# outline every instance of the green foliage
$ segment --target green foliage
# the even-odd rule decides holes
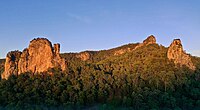
[[[0,59],[0,74],[2,74],[4,70],[5,59]]]
[[[110,110],[117,109],[125,109],[129,110],[136,109],[140,109],[144,110],[151,109],[198,109],[200,106],[200,68],[200,59],[195,57],[191,58],[198,67],[196,71],[192,71],[185,67],[176,67],[173,62],[169,61],[166,56],[167,48],[154,44],[138,48],[134,51],[119,55],[116,56],[112,55],[114,51],[129,47],[132,48],[138,44],[130,44],[118,48],[91,53],[92,57],[89,61],[82,61],[74,56],[77,55],[72,53],[68,54],[62,54],[63,58],[67,59],[68,70],[63,72],[58,68],[53,68],[48,70],[52,75],[46,73],[42,73],[34,75],[31,73],[24,73],[17,76],[12,76],[7,80],[0,80],[0,108],[11,109],[11,108],[22,109],[89,109]]]

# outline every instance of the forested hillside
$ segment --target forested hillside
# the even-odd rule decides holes
[[[118,55],[114,53],[120,51],[126,52],[130,50],[136,49],[134,48],[140,43],[135,43],[137,44],[129,44],[118,47],[111,49],[107,50],[93,51],[86,51],[78,53],[65,53],[61,54],[62,57],[66,59],[66,60],[70,62],[74,60],[81,60],[81,58],[76,57],[81,54],[85,55],[84,54],[88,55],[87,54],[87,53],[89,54],[89,58],[87,59],[87,63],[88,62],[92,63],[101,61],[112,56]]]
[[[179,110],[184,109],[200,109],[200,58],[196,57],[192,57],[192,61],[196,67],[194,71],[185,66],[175,65],[173,61],[167,58],[167,54],[168,48],[157,44],[152,44],[140,47],[133,51],[129,51],[122,54],[113,55],[112,53],[122,49],[133,48],[139,44],[131,44],[109,50],[97,51],[85,51],[91,54],[89,60],[83,61],[75,56],[79,53],[68,53],[60,55],[67,60],[67,71],[62,71],[58,68],[53,68],[41,74],[34,74],[30,72],[18,75],[19,76],[14,75],[8,78],[8,80],[1,80],[0,85],[0,104],[2,109],[5,108],[9,109],[13,108],[22,109],[89,109],[89,108],[102,110],[123,109],[141,109],[145,110],[150,109],[175,109]],[[45,74],[50,72],[54,74]]]
[[[0,74],[3,73],[4,69],[4,67],[5,59],[0,59]]]

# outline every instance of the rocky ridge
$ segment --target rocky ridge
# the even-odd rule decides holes
[[[38,39],[33,39],[30,43],[28,48],[24,49],[23,52],[17,51],[13,51],[8,53],[6,59],[5,66],[5,70],[3,74],[1,75],[3,79],[7,79],[10,75],[15,74],[13,75],[18,75],[22,73],[28,72],[37,73],[44,72],[51,68],[58,67],[62,69],[62,70],[66,70],[65,60],[60,57],[60,44],[54,44],[54,47],[52,47],[52,45],[50,41],[48,39],[44,38],[36,38]]]
[[[48,39],[44,38],[36,38],[38,39],[33,39],[30,43],[28,48],[24,49],[23,52],[17,51],[12,51],[8,53],[6,59],[4,73],[0,76],[4,79],[7,79],[10,75],[15,74],[13,75],[18,75],[22,73],[28,72],[37,73],[44,72],[51,68],[57,67],[63,69],[61,70],[65,70],[67,69],[66,64],[67,59],[66,61],[65,59],[60,57],[60,44],[54,44],[54,47]],[[191,56],[184,51],[183,48],[182,44],[180,39],[175,39],[168,48],[167,57],[170,61],[171,60],[177,65],[183,66],[184,65],[190,69],[195,70],[196,68],[191,59]],[[130,52],[135,50],[143,46],[146,46],[152,44],[156,44],[156,38],[152,35],[151,35],[141,43],[138,43],[133,46],[128,45],[124,47],[120,47],[108,50],[104,50],[104,52],[109,52],[109,56],[107,57],[121,55],[127,52]],[[72,54],[72,57],[75,57],[81,59],[82,61],[86,61],[98,54],[101,51],[83,51],[85,52],[76,53]]]

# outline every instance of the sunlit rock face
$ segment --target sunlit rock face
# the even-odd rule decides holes
[[[23,52],[19,52],[22,54],[16,56],[14,53],[13,56],[18,58],[17,60],[11,61],[9,56],[7,55],[5,67],[5,71],[2,75],[2,79],[3,78],[7,79],[12,73],[13,69],[11,68],[14,68],[14,74],[19,74],[27,72],[37,73],[44,72],[51,68],[58,67],[62,69],[63,70],[67,69],[66,68],[65,60],[60,57],[60,45],[55,43],[53,48],[52,45],[50,41],[48,39],[44,38],[36,38],[38,39],[33,39],[30,43],[28,48],[24,49]],[[15,66],[12,66],[13,65]]]
[[[130,52],[131,50],[131,48],[127,48],[125,49],[121,49],[114,52],[114,55],[119,55],[123,54],[127,52]]]
[[[152,35],[150,36],[146,39],[143,41],[143,45],[156,44],[156,38]]]
[[[167,55],[168,59],[173,60],[175,64],[180,64],[181,66],[185,65],[186,66],[192,70],[195,70],[196,67],[194,65],[191,59],[190,55],[186,54],[186,52],[184,52],[182,44],[180,39],[175,39],[171,44],[168,49]]]
[[[82,59],[80,60],[85,61],[91,58],[89,57],[91,56],[89,52],[80,52],[82,53],[78,53],[76,56],[76,57]]]
[[[18,71],[17,72],[18,68],[18,62],[20,57],[22,53],[19,51],[12,51],[8,53],[6,57],[6,61],[4,67],[5,65],[5,71],[4,72],[1,76],[2,79],[6,79],[11,75],[17,75]]]

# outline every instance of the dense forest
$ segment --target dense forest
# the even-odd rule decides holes
[[[91,59],[83,62],[72,53],[61,54],[61,56],[67,60],[67,65],[68,69],[66,71],[62,71],[58,68],[54,68],[50,69],[46,72],[38,74],[28,73],[21,74],[18,76],[12,76],[7,79],[9,80],[1,79],[0,84],[0,109],[39,109],[89,109],[110,110],[114,109],[147,110],[151,109],[154,110],[159,109],[168,110],[172,109],[177,110],[200,110],[200,58],[196,57],[192,57],[192,60],[196,67],[195,72],[186,67],[176,65],[166,57],[168,48],[155,44],[141,47],[133,51],[125,53],[124,54],[115,56],[111,55],[114,50],[130,47],[133,48],[138,44],[129,44],[119,48],[115,48],[110,50],[105,50],[97,52],[95,51],[87,51],[91,53]],[[3,68],[0,68],[0,72],[3,72]],[[45,74],[49,72],[54,74]],[[5,62],[3,59],[1,62]]]

